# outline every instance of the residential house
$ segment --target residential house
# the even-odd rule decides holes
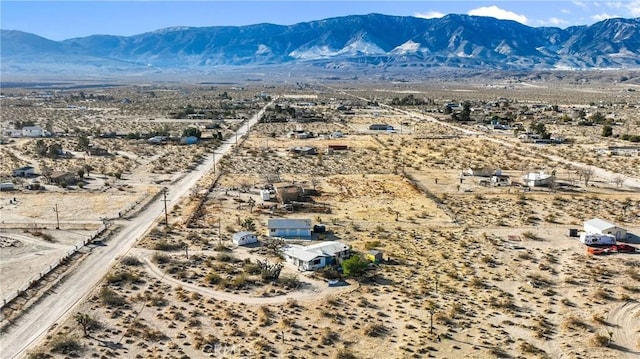
[[[86,153],[92,156],[108,156],[109,154],[108,150],[104,148],[96,147],[89,147]]]
[[[26,126],[22,128],[22,136],[25,137],[41,137],[45,134],[42,128],[38,126]]]
[[[469,168],[463,173],[466,175],[473,176],[486,177],[490,177],[496,174],[496,170],[494,169],[483,167],[485,168]]]
[[[524,185],[531,187],[549,186],[554,180],[554,176],[550,174],[546,174],[545,172],[542,171],[538,172],[532,172],[527,174],[523,176]]]
[[[270,218],[267,222],[267,236],[287,238],[295,238],[310,239],[312,231],[311,219],[278,219]]]
[[[78,180],[77,177],[77,173],[71,172],[55,171],[51,173],[50,177],[50,181],[52,184],[61,185],[72,185],[76,184]]]
[[[291,148],[291,152],[302,155],[316,155],[318,150],[314,147],[304,146],[300,147],[295,147]]]
[[[26,166],[18,168],[17,168],[13,170],[12,175],[16,177],[30,177],[35,176],[35,171],[34,167],[30,166]]]
[[[322,242],[309,246],[305,246],[293,244],[288,245],[282,248],[282,252],[287,262],[293,264],[300,270],[316,270],[331,264],[340,263],[340,261],[349,257],[350,249],[346,244],[335,241],[329,241],[327,242]]]
[[[17,138],[22,137],[22,130],[18,129],[4,129],[3,131],[3,135],[7,137],[13,138]]]
[[[584,222],[584,232],[588,234],[606,235],[610,235],[614,236],[616,240],[622,240],[626,239],[627,235],[627,231],[613,223],[607,221],[602,219],[594,218]]]
[[[393,131],[394,129],[394,127],[390,125],[386,124],[372,124],[369,126],[369,130],[382,131]]]
[[[243,231],[241,232],[237,232],[232,235],[232,242],[237,245],[240,246],[246,245],[248,244],[257,243],[258,241],[256,234],[252,232],[248,231]]]

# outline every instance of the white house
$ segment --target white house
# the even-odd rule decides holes
[[[487,168],[469,168],[465,170],[464,175],[474,176],[485,177],[490,177],[496,174],[496,170],[495,169]]]
[[[276,219],[270,218],[267,222],[267,236],[289,238],[303,238],[310,239],[312,230],[311,219]]]
[[[316,270],[330,264],[336,263],[340,260],[348,257],[350,252],[349,247],[345,244],[340,242],[330,241],[318,243],[310,246],[304,246],[293,244],[288,245],[283,248],[282,252],[287,262],[291,263],[301,270]]]
[[[233,234],[232,238],[232,242],[237,245],[240,246],[246,245],[248,244],[257,243],[258,240],[256,235],[252,232],[246,231],[241,231],[243,232],[238,232]]]
[[[588,234],[610,235],[614,236],[616,240],[621,240],[626,239],[627,234],[626,230],[618,226],[613,223],[597,218],[593,218],[584,222],[584,232]]]
[[[25,137],[41,137],[45,134],[44,133],[41,127],[35,126],[27,126],[22,128],[22,136]]]
[[[542,171],[540,172],[532,172],[527,174],[523,176],[523,181],[526,186],[532,187],[547,186],[551,184],[553,180],[553,175],[547,174]]]

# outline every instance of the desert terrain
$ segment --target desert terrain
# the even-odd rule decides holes
[[[0,192],[0,287],[3,299],[18,296],[2,306],[3,335],[10,335],[25,311],[37,310],[39,297],[65,296],[56,291],[83,261],[115,244],[117,236],[151,206],[162,208],[166,187],[185,181],[204,168],[210,168],[166,208],[124,254],[115,258],[105,277],[20,356],[29,358],[100,357],[145,358],[424,358],[632,358],[640,356],[640,253],[589,255],[584,244],[569,235],[569,229],[581,229],[585,220],[601,217],[628,230],[631,245],[640,247],[640,155],[618,155],[609,149],[637,146],[628,137],[640,135],[637,113],[640,94],[620,83],[525,83],[521,81],[488,80],[484,82],[359,84],[334,82],[270,86],[256,84],[201,86],[148,85],[49,90],[23,88],[3,89],[2,108],[11,125],[31,121],[53,134],[44,138],[4,137],[0,150],[2,183],[14,183],[14,190]],[[340,275],[334,270],[300,271],[282,258],[272,240],[266,237],[268,218],[307,218],[328,230],[311,241],[337,240],[349,245],[353,254],[381,250],[384,259],[358,276],[344,276],[342,286],[328,286],[327,279]],[[279,183],[295,184],[313,194],[293,207],[262,198],[260,190]],[[546,144],[527,142],[517,136],[538,124],[566,142]],[[80,178],[76,184],[54,184],[42,176],[43,170],[75,172]],[[509,178],[509,186],[494,186],[484,177],[467,173],[468,168],[489,169]],[[541,171],[554,174],[552,183],[543,187],[526,187],[522,175]],[[248,228],[260,236],[259,244],[245,247],[232,244],[232,234]],[[35,180],[11,177],[14,168],[34,166],[40,189],[27,189]],[[266,110],[247,135],[236,136],[236,131],[263,106]],[[263,263],[284,265],[278,279],[261,276]],[[187,129],[197,129],[202,133],[197,144],[179,143]],[[453,120],[465,101],[470,103],[470,120]],[[87,139],[92,146],[106,149],[109,155],[88,155]],[[51,157],[46,150],[59,145],[68,155]],[[369,130],[371,124],[389,124],[394,130]],[[492,120],[511,125],[508,130],[491,128]],[[159,145],[146,140],[154,135],[169,137]],[[603,126],[612,126],[613,136],[603,136]],[[42,276],[55,263],[61,266]]]

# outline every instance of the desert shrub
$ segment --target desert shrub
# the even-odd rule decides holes
[[[238,289],[242,288],[247,285],[251,283],[250,282],[247,276],[243,274],[241,275],[236,276],[231,280],[230,285],[234,288]]]
[[[385,326],[381,324],[368,324],[370,325],[366,325],[363,329],[363,333],[367,336],[372,337],[378,337],[383,336],[386,334],[387,330]]]
[[[235,262],[236,260],[236,259],[232,254],[226,253],[220,253],[217,255],[217,259],[220,261],[225,262]]]
[[[174,251],[181,250],[185,248],[185,243],[181,241],[177,242],[169,242],[165,240],[161,240],[155,244],[153,248],[156,250],[167,251]]]
[[[27,358],[30,359],[48,359],[53,358],[53,356],[43,351],[39,351],[37,352],[33,352],[28,354]]]
[[[127,302],[125,298],[114,291],[106,287],[101,289],[99,296],[102,302],[106,305],[112,307],[121,307],[127,304]]]
[[[594,346],[599,347],[604,347],[609,345],[610,341],[610,336],[599,333],[595,333],[590,339],[590,343]]]
[[[539,240],[539,238],[536,233],[535,233],[531,231],[526,231],[522,233],[522,236],[526,238],[526,239],[533,240]]]
[[[321,335],[320,340],[323,345],[332,345],[338,342],[339,340],[339,335],[337,332],[333,331],[328,327],[325,327],[322,331]]]
[[[532,344],[531,344],[527,342],[522,342],[518,345],[518,349],[522,352],[526,354],[533,354],[540,353],[543,351]]]
[[[245,272],[251,275],[257,275],[261,273],[261,269],[257,263],[245,262],[243,265],[243,270],[244,268]]]
[[[231,249],[223,244],[219,242],[214,248],[214,251],[221,252],[229,252]]]
[[[119,271],[117,272],[108,274],[106,278],[107,283],[112,284],[120,284],[128,282],[131,283],[138,283],[142,281],[138,275],[128,271]]]
[[[171,257],[167,255],[163,254],[155,253],[152,258],[154,262],[155,262],[158,264],[165,264],[171,262]]]
[[[574,328],[590,329],[590,325],[589,325],[583,320],[573,315],[570,315],[565,317],[565,319],[562,324],[562,327],[566,329],[576,329]]]
[[[341,348],[339,349],[338,349],[334,358],[337,359],[357,359],[357,356],[347,348]]]
[[[222,279],[218,273],[213,272],[209,272],[205,277],[205,281],[210,284],[218,284],[220,283]]]
[[[369,250],[377,248],[381,245],[381,242],[378,240],[374,240],[376,241],[367,241],[365,244],[365,249]]]
[[[340,274],[336,268],[332,266],[326,266],[322,268],[321,268],[317,273],[321,276],[326,279],[338,279],[340,278]]]
[[[135,257],[133,256],[128,256],[123,258],[122,263],[123,264],[127,266],[138,266],[142,265],[142,262]]]
[[[281,275],[277,280],[278,283],[283,286],[286,287],[290,288],[295,289],[300,287],[301,283],[297,275],[289,274],[291,275]]]
[[[70,355],[71,354],[75,354],[76,357],[78,353],[82,348],[81,343],[77,337],[63,335],[61,336],[57,336],[52,340],[51,345],[51,351],[55,353]]]

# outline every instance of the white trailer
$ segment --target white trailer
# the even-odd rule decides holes
[[[607,234],[587,233],[580,233],[580,241],[587,245],[612,245],[616,244],[616,236]]]

